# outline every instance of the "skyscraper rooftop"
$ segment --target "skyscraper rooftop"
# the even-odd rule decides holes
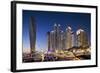
[[[76,35],[80,34],[80,32],[84,32],[84,30],[83,29],[79,29],[76,31]]]

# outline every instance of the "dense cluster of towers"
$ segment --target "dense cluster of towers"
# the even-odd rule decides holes
[[[73,32],[71,27],[69,25],[64,32],[63,30],[62,32],[61,27],[61,25],[59,24],[54,24],[54,27],[52,31],[47,32],[48,40],[48,51],[63,50],[67,50],[74,47],[83,47],[84,48],[89,46],[89,43],[88,38],[86,32],[82,29],[78,29],[75,34],[74,32]]]

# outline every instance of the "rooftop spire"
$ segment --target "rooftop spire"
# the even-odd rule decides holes
[[[54,25],[55,26],[57,26],[56,22]]]

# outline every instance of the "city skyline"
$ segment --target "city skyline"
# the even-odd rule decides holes
[[[90,23],[91,25],[90,20],[91,17],[89,13],[72,13],[68,12],[70,13],[66,12],[55,12],[41,11],[37,11],[23,10],[23,49],[30,49],[29,33],[29,27],[28,29],[29,25],[28,27],[29,23],[29,17],[32,16],[35,18],[37,27],[36,34],[36,50],[41,51],[42,48],[42,50],[46,50],[48,49],[47,42],[47,32],[52,30],[52,26],[56,23],[61,25],[62,28],[61,28],[64,32],[65,30],[67,27],[67,26],[71,26],[73,31],[75,32],[80,28],[84,29],[87,33],[88,35],[89,41],[91,37],[90,35],[91,35],[90,31],[91,33],[90,26],[91,28]]]

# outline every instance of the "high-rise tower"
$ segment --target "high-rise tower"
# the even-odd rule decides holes
[[[71,27],[68,26],[65,33],[66,39],[65,45],[66,43],[66,49],[68,49],[72,48],[72,43],[73,45],[72,40],[73,42],[72,37],[72,31]]]
[[[62,47],[63,43],[62,45],[63,37],[63,33],[60,28],[60,24],[54,24],[54,29],[48,33],[48,50],[54,51],[56,50],[60,50],[64,47]]]
[[[77,46],[80,47],[84,47],[82,48],[87,47],[89,46],[88,39],[88,38],[85,31],[81,29],[78,29],[76,33],[77,37]]]
[[[35,20],[33,16],[30,17],[29,32],[30,42],[31,53],[34,53],[35,51],[36,39],[36,27]]]

